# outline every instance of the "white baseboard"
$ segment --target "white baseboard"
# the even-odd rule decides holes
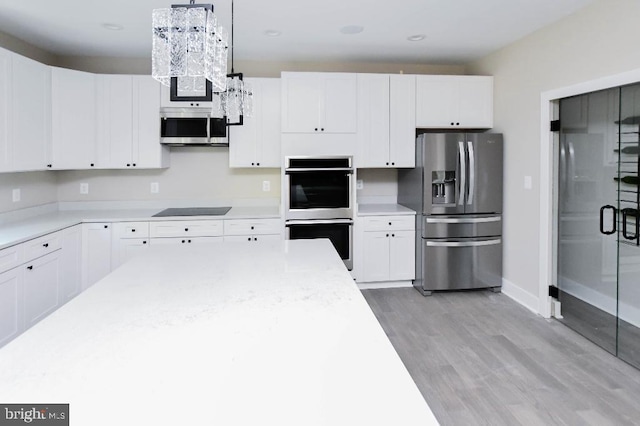
[[[539,299],[537,296],[530,293],[506,279],[502,277],[502,293],[513,300],[522,305],[528,309],[536,314],[540,314],[539,309]]]
[[[412,281],[384,281],[386,282],[363,283],[357,283],[358,288],[361,290],[375,289],[390,288],[400,288],[413,287]]]

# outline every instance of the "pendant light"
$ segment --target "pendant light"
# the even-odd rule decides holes
[[[212,117],[219,118],[226,117],[227,126],[242,125],[244,116],[251,117],[253,114],[253,91],[249,84],[243,82],[243,73],[235,73],[234,66],[234,2],[232,0],[231,5],[231,73],[226,75],[226,89],[222,90],[213,90],[212,103]]]
[[[182,88],[203,91],[225,91],[227,87],[228,36],[226,30],[220,26],[213,12],[213,4],[195,4],[195,0],[191,0],[189,5],[172,5],[171,8],[154,9],[152,15],[152,35],[153,39],[152,56],[152,77],[168,87],[177,80]]]

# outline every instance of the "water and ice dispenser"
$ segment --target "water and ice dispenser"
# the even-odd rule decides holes
[[[432,205],[445,204],[455,204],[455,171],[444,171],[441,170],[437,171],[432,171]]]

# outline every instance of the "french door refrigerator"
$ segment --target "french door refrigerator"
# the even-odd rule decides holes
[[[502,207],[503,173],[503,139],[501,134],[479,133],[425,133],[418,137],[416,143],[416,167],[412,169],[401,169],[398,173],[398,202],[419,212],[416,216],[416,278],[413,285],[424,295],[429,295],[432,291],[483,288],[500,289],[502,282]]]

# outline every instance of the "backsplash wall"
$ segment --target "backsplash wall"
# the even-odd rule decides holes
[[[57,183],[56,172],[45,171],[39,172],[7,173],[0,173],[0,213],[51,203],[57,201]],[[12,193],[14,189],[20,189],[20,196],[21,200],[18,202],[12,202]]]
[[[229,154],[228,148],[194,147],[172,148],[169,169],[151,170],[109,170],[63,171],[58,172],[58,201],[163,200],[192,200],[197,201],[236,200],[240,203],[242,199],[280,199],[280,169],[232,169],[228,168]],[[153,182],[158,182],[160,190],[158,194],[151,194],[149,185]],[[89,183],[89,193],[85,195],[80,193],[80,183]],[[263,181],[270,181],[271,191],[267,192],[262,191]]]

